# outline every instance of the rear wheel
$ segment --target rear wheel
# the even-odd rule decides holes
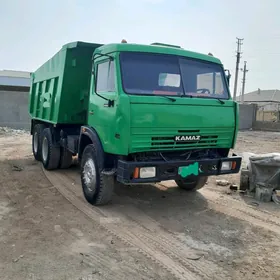
[[[50,128],[46,128],[43,132],[42,143],[41,151],[42,157],[42,161],[44,168],[48,170],[52,170],[58,168],[60,160],[60,148],[54,141],[51,132]]]
[[[41,158],[41,153],[42,135],[43,131],[45,127],[43,124],[38,124],[34,126],[32,133],[32,149],[34,158],[38,161],[41,161],[42,157]]]
[[[114,186],[114,176],[103,173],[103,165],[104,159],[100,158],[101,153],[98,153],[96,149],[97,149],[93,144],[89,144],[84,150],[81,162],[81,179],[83,190],[84,195],[86,199],[90,204],[95,205],[103,205],[108,203],[111,199],[113,194]]]
[[[175,180],[175,181],[179,188],[183,189],[187,191],[195,191],[201,189],[206,183],[208,178],[206,177],[195,177],[192,179],[181,179]]]
[[[59,168],[64,169],[65,169],[69,168],[72,164],[72,153],[68,150],[65,148],[61,148],[60,153],[60,157]]]

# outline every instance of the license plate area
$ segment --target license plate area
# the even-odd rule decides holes
[[[205,176],[214,175],[218,174],[219,167],[218,166],[218,162],[214,160],[215,161],[205,162],[203,163],[195,162],[187,165],[181,166],[178,168],[178,175],[179,175],[183,178],[185,178],[189,176],[200,176],[198,175]]]
[[[200,167],[198,162],[194,162],[194,163],[188,165],[182,166],[181,165],[178,169],[178,175],[179,175],[183,178],[185,178],[189,176],[198,176],[199,174],[199,169]]]

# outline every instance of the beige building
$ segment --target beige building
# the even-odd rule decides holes
[[[252,103],[257,104],[256,119],[256,120],[261,121],[279,122],[280,120],[280,90],[276,89],[270,90],[259,90],[261,89],[248,93],[244,95],[244,103]],[[241,101],[241,96],[238,96],[237,101]]]

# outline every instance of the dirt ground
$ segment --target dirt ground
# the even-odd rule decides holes
[[[81,192],[78,166],[64,171],[44,172],[39,163],[34,160],[31,151],[31,138],[27,133],[4,130],[0,129],[0,279],[11,280],[23,279],[70,280],[112,279],[116,280],[133,279],[137,280],[160,279],[280,279],[280,220],[279,205],[272,203],[258,203],[250,196],[229,191],[228,187],[217,186],[215,177],[211,178],[206,186],[198,193],[186,193],[175,186],[174,181],[155,185],[118,186],[115,191],[112,204],[97,208],[86,203]],[[251,152],[262,153],[280,151],[280,133],[251,132],[240,132],[235,152],[239,154],[243,152]],[[233,183],[239,183],[239,174],[221,177]]]

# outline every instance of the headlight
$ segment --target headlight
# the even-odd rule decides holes
[[[221,171],[225,171],[233,169],[232,168],[232,162],[230,161],[224,161],[226,162],[222,162]]]
[[[156,168],[154,167],[143,167],[141,168],[140,169],[140,178],[152,178],[156,176]]]

